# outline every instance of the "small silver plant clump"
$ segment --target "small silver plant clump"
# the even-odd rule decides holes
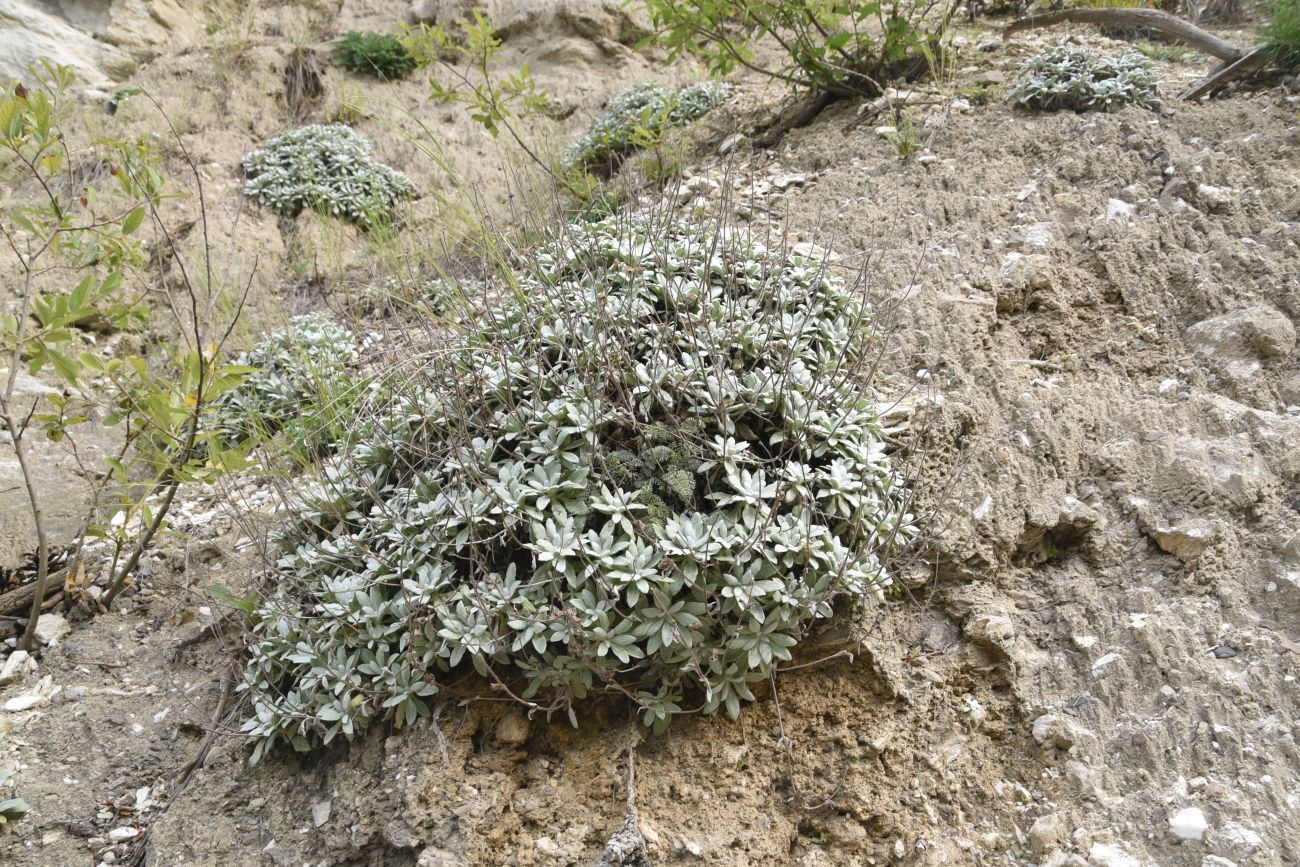
[[[256,610],[245,679],[253,714],[243,728],[257,740],[255,759],[279,741],[303,750],[389,716],[402,726],[428,714],[451,669],[468,664],[510,696],[544,712],[568,711],[588,693],[617,693],[637,703],[643,723],[662,730],[677,713],[725,711],[733,717],[814,625],[843,605],[879,599],[891,582],[887,553],[915,533],[906,489],[892,468],[874,403],[864,395],[863,373],[878,339],[865,298],[813,261],[775,253],[727,231],[634,214],[568,227],[564,237],[531,250],[504,303],[425,349],[423,361],[398,362],[339,453],[293,507],[294,522],[281,535],[276,591]]]
[[[357,358],[356,340],[351,330],[320,314],[310,314],[293,318],[287,327],[275,331],[251,350],[238,356],[233,364],[253,369],[238,387],[220,395],[214,406],[217,430],[228,444],[234,444],[252,435],[272,434],[312,414],[309,408],[321,404],[323,394],[341,391],[348,375],[347,369]]]
[[[1022,78],[1012,90],[1011,95],[1019,105],[1036,110],[1112,111],[1127,105],[1154,108],[1160,105],[1157,87],[1160,79],[1142,55],[1134,51],[1127,51],[1115,56],[1100,57],[1087,51],[1066,46],[1056,46],[1028,59],[1021,67]]]
[[[368,140],[344,124],[307,125],[274,137],[263,147],[243,156],[242,167],[248,179],[243,193],[257,200],[259,204],[282,216],[295,217],[307,208],[354,222],[366,227],[391,220],[397,203],[412,194],[412,184],[407,176],[370,159],[371,146]]]
[[[641,135],[659,136],[671,129],[682,127],[720,106],[728,97],[729,87],[723,83],[707,81],[677,90],[655,82],[642,82],[631,87],[609,100],[601,114],[594,120],[588,132],[560,155],[560,166],[566,170],[595,168],[606,165],[637,146],[637,137]]]

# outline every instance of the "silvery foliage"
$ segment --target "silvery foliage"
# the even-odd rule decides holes
[[[357,358],[356,341],[351,330],[320,314],[310,314],[293,318],[288,326],[273,332],[250,351],[235,358],[234,364],[255,368],[238,387],[222,394],[215,403],[217,426],[224,441],[231,445],[250,436],[275,433],[303,415],[305,409],[320,403],[323,394],[333,394],[343,389],[348,375],[348,368]]]
[[[265,147],[246,154],[241,162],[248,179],[244,189],[245,195],[256,198],[260,204],[283,216],[295,217],[306,207],[367,226],[390,219],[397,203],[411,194],[413,185],[407,176],[370,159],[370,142],[345,124],[305,126],[273,137]]]
[[[588,132],[565,150],[560,157],[560,166],[566,170],[591,168],[606,165],[635,146],[635,139],[638,134],[660,135],[671,129],[681,127],[706,114],[723,103],[728,95],[728,86],[711,80],[677,90],[654,82],[643,82],[636,84],[609,100],[601,114],[594,120]]]
[[[456,301],[466,297],[481,297],[486,290],[480,281],[470,278],[458,278],[454,280],[441,276],[409,278],[401,279],[394,276],[388,276],[368,287],[367,292],[376,299],[403,305],[411,309],[436,316],[453,315],[457,306]]]
[[[891,470],[877,416],[858,376],[871,332],[866,304],[815,262],[772,253],[744,238],[640,215],[571,226],[566,237],[536,250],[507,302],[415,363],[386,376],[392,399],[356,425],[356,436],[293,508],[296,523],[282,535],[277,587],[256,613],[243,690],[251,695],[252,716],[242,728],[258,741],[254,761],[280,740],[303,750],[392,715],[400,727],[428,714],[443,673],[467,663],[536,708],[573,712],[572,699],[614,691],[638,702],[645,724],[661,729],[678,712],[724,710],[733,717],[814,623],[829,617],[837,600],[876,600],[890,583],[884,553],[914,532],[903,486]]]
[[[1022,79],[1011,91],[1012,97],[1023,107],[1046,111],[1065,109],[1080,111],[1093,110],[1110,111],[1131,104],[1146,108],[1159,106],[1158,88],[1159,78],[1142,55],[1134,51],[1127,51],[1116,56],[1098,57],[1086,51],[1065,46],[1056,46],[1031,58],[1021,66]]]

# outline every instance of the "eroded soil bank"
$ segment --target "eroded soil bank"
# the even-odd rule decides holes
[[[1278,865],[1300,863],[1300,755],[1295,736],[1300,638],[1300,260],[1300,133],[1294,100],[1275,88],[1156,112],[1039,116],[939,97],[922,115],[925,151],[904,162],[852,105],[832,109],[769,152],[700,153],[682,209],[726,207],[831,252],[845,269],[869,260],[875,291],[891,310],[893,348],[876,385],[891,418],[926,436],[913,460],[921,506],[934,512],[933,566],[906,575],[909,592],[852,626],[867,635],[863,653],[785,675],[737,720],[683,719],[664,737],[637,736],[637,804],[653,863],[842,865],[908,864]],[[1,764],[13,766],[33,816],[6,840],[8,864],[59,865],[122,858],[145,838],[149,865],[589,865],[625,817],[626,708],[594,704],[579,731],[493,703],[443,706],[436,721],[306,757],[280,754],[251,769],[239,737],[216,737],[206,764],[181,789],[177,776],[205,739],[235,636],[201,590],[247,579],[247,531],[215,497],[193,492],[175,529],[190,536],[159,551],[141,593],[120,611],[71,628],[31,676],[4,688],[3,699],[43,689],[46,701],[22,712],[0,712]],[[1006,79],[1042,35],[991,51],[966,79],[993,72]],[[744,86],[731,109],[735,124],[776,95]],[[248,509],[268,509],[271,495],[250,482],[236,498]]]

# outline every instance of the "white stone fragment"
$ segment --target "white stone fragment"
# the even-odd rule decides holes
[[[1229,821],[1216,831],[1217,842],[1233,854],[1244,858],[1252,854],[1263,845],[1263,840],[1259,834],[1235,821]]]
[[[1197,184],[1197,197],[1205,204],[1213,209],[1222,207],[1230,203],[1232,199],[1232,192],[1230,188],[1219,187],[1203,184]]]
[[[1189,807],[1181,810],[1169,818],[1169,831],[1177,837],[1186,840],[1201,840],[1209,826],[1208,822],[1202,810],[1196,807]]]
[[[1094,843],[1089,850],[1088,857],[1089,863],[1097,867],[1141,867],[1141,863],[1120,846],[1115,844],[1101,843]]]
[[[1109,653],[1094,661],[1091,667],[1091,672],[1094,677],[1100,677],[1106,668],[1121,658],[1120,654],[1116,653]]]
[[[0,685],[5,685],[20,680],[29,672],[34,672],[38,666],[27,651],[19,649],[12,652],[0,670]]]
[[[38,642],[53,647],[58,645],[59,641],[71,631],[71,626],[61,614],[53,613],[46,613],[41,616],[37,623],[35,632]]]
[[[1130,219],[1134,216],[1136,211],[1135,207],[1131,204],[1119,199],[1111,198],[1107,202],[1104,219],[1109,221],[1118,220],[1126,220]]]

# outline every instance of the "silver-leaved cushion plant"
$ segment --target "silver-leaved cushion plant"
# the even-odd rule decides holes
[[[1011,91],[1012,98],[1023,107],[1036,110],[1113,111],[1127,105],[1149,108],[1159,107],[1158,86],[1159,78],[1145,58],[1135,51],[1127,51],[1115,56],[1097,56],[1088,51],[1067,46],[1055,46],[1025,61],[1021,69],[1021,79]]]
[[[610,169],[624,155],[637,147],[638,136],[661,135],[669,130],[685,126],[723,104],[729,92],[728,85],[708,80],[678,90],[655,82],[640,82],[610,99],[600,114],[594,119],[588,132],[563,151],[559,161],[564,170],[584,169],[593,170]]]
[[[251,350],[236,357],[233,364],[251,369],[241,385],[220,395],[213,405],[214,427],[228,447],[252,437],[262,441],[286,428],[314,452],[327,445],[332,433],[326,417],[340,409],[345,397],[358,390],[348,368],[357,361],[358,352],[353,331],[322,314],[308,314],[292,318],[289,325],[271,333]]]
[[[817,263],[772,252],[740,236],[635,214],[567,228],[564,236],[532,250],[504,292],[509,299],[385,376],[385,389],[353,425],[353,436],[291,510],[294,520],[282,535],[276,590],[257,607],[243,688],[253,709],[244,729],[257,740],[254,759],[282,740],[300,749],[355,733],[379,717],[404,725],[431,713],[432,698],[470,666],[505,696],[576,721],[575,701],[593,693],[614,693],[635,702],[645,724],[660,729],[682,712],[737,714],[755,682],[768,679],[814,625],[839,609],[878,599],[889,585],[888,554],[915,532],[906,490],[893,468],[861,374],[878,341],[865,300]]]
[[[305,126],[273,137],[266,145],[245,155],[241,165],[248,179],[243,192],[280,216],[295,217],[306,208],[342,218],[366,227],[392,221],[397,204],[412,194],[412,184],[407,176],[370,159],[371,144],[367,139],[344,124]]]

